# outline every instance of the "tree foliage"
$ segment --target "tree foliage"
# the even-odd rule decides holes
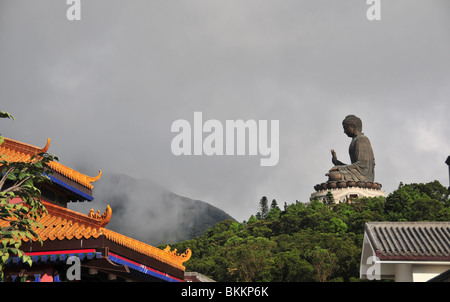
[[[437,181],[425,184],[400,184],[398,188],[386,197],[361,198],[349,203],[334,204],[327,202],[323,203],[315,200],[307,204],[299,202],[284,205],[284,210],[279,209],[274,199],[269,209],[266,196],[259,200],[259,212],[242,223],[231,220],[221,222],[199,237],[172,245],[181,250],[190,248],[194,254],[186,264],[187,271],[196,271],[219,281],[270,281],[274,282],[329,281],[357,281],[359,277],[359,268],[365,223],[371,221],[450,221],[450,203],[448,190]]]
[[[1,172],[0,183],[0,220],[7,221],[9,225],[0,228],[0,280],[3,276],[3,267],[10,256],[18,256],[25,262],[31,265],[31,260],[20,248],[24,238],[41,240],[35,231],[35,229],[42,226],[35,220],[46,211],[40,200],[41,193],[37,186],[41,183],[50,181],[49,177],[44,173],[50,173],[47,169],[47,163],[58,159],[54,156],[46,153],[42,153],[32,157],[29,162],[8,162],[2,154],[0,158],[0,168]],[[0,111],[0,118],[14,118],[8,113]],[[0,144],[4,143],[4,138],[0,136]]]

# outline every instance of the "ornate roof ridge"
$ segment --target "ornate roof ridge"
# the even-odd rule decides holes
[[[187,249],[184,253],[178,254],[176,249],[172,251],[170,250],[170,246],[167,245],[165,249],[163,250],[135,239],[126,236],[108,229],[103,229],[102,232],[106,238],[120,245],[125,246],[142,254],[146,255],[173,266],[184,271],[185,269],[183,263],[189,260],[192,254],[191,250]]]
[[[14,150],[17,153],[22,154],[23,157],[30,157],[38,155],[38,154],[47,152],[48,149],[50,145],[50,138],[47,139],[47,142],[44,148],[40,148],[26,143],[15,140],[5,137],[4,136],[4,141],[1,145],[0,144],[1,148],[6,148]]]
[[[64,176],[75,181],[80,184],[90,189],[93,189],[93,185],[91,183],[96,181],[100,178],[102,174],[102,170],[99,170],[99,174],[95,177],[88,176],[82,173],[64,165],[58,162],[53,161],[48,163],[48,165],[51,169]]]
[[[97,238],[104,233],[102,233],[103,228],[109,221],[111,217],[111,208],[108,206],[103,215],[87,215],[41,200],[47,211],[47,213],[43,213],[36,221],[43,227],[33,229],[43,241],[49,240],[53,241],[57,239],[61,240],[66,239],[71,239],[74,237],[78,239],[84,238],[87,239],[91,237]],[[9,221],[0,220],[0,227],[3,227],[9,224]],[[26,242],[31,239],[26,238],[21,239]],[[37,238],[33,238],[32,241],[37,241]]]
[[[99,213],[99,209],[96,214],[92,208],[88,215],[66,208],[60,206],[43,200],[42,201],[49,215],[56,215],[74,223],[80,223],[90,227],[100,228],[106,226],[109,222],[112,215],[112,211],[110,206],[108,205],[105,211],[101,216]]]
[[[0,146],[0,154],[5,155],[5,159],[11,162],[14,161],[19,162],[24,161],[22,162],[30,161],[32,156],[37,156],[38,154],[47,152],[49,148],[51,140],[47,139],[46,145],[42,148],[41,148],[5,137],[4,138],[4,142]],[[49,167],[56,172],[92,190],[94,185],[90,184],[98,180],[102,176],[102,171],[100,170],[98,175],[94,177],[88,176],[82,173],[55,161],[47,163]]]

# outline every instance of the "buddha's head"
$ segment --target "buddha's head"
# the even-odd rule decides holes
[[[354,137],[361,133],[362,133],[362,123],[361,119],[354,115],[349,115],[343,120],[342,124],[344,129],[344,133],[348,136],[350,137]]]

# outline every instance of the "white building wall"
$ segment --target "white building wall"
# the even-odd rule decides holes
[[[413,265],[412,270],[412,276],[413,282],[425,282],[435,277],[449,269],[450,269],[450,265]]]
[[[316,192],[312,193],[310,199],[311,201],[316,198],[321,201],[325,198],[327,193],[331,192],[336,203],[340,203],[345,202],[350,199],[350,197],[354,195],[360,197],[358,198],[365,197],[371,197],[386,196],[385,192],[381,190],[375,189],[371,189],[355,187],[349,188],[339,188],[323,190]]]

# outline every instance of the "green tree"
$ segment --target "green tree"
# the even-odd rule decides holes
[[[335,203],[335,201],[333,195],[330,191],[328,191],[323,201],[325,205],[330,206],[334,205]]]
[[[270,209],[276,209],[280,210],[280,208],[279,208],[276,200],[274,199],[273,199],[271,204]]]
[[[44,153],[31,157],[30,162],[8,162],[2,154],[0,160],[1,177],[0,180],[0,219],[9,223],[0,229],[0,278],[3,278],[4,272],[3,272],[5,263],[10,256],[18,256],[25,262],[31,265],[31,260],[20,248],[24,238],[30,239],[35,238],[42,242],[34,229],[42,226],[35,220],[46,211],[44,206],[40,200],[41,193],[37,186],[41,183],[50,180],[46,173],[48,174],[47,167],[48,162],[58,159],[51,154]],[[0,118],[15,118],[7,112],[0,112]],[[0,144],[4,143],[4,138],[0,136]],[[12,199],[19,200],[19,202],[11,202]]]
[[[410,186],[418,190],[423,194],[424,194],[430,198],[430,199],[434,199],[439,201],[443,203],[448,206],[450,206],[450,197],[449,199],[450,192],[447,188],[442,185],[441,185],[439,181],[435,180],[435,181],[427,183],[416,183],[410,184]]]
[[[410,212],[410,207],[414,200],[420,197],[420,192],[416,189],[415,189],[410,185],[405,185],[402,183],[400,183],[397,189],[388,195],[386,199],[385,211],[387,216],[388,220],[395,221],[403,221],[408,220],[404,217]]]
[[[329,222],[330,226],[330,232],[338,234],[343,234],[347,232],[348,228],[347,224],[341,219],[336,217],[332,217]]]
[[[449,191],[437,181],[424,184],[420,183],[406,184],[400,183],[399,188],[386,197],[385,212],[387,220],[396,221],[421,220],[433,220],[440,216],[438,213],[444,210],[450,205],[449,196]]]
[[[295,248],[284,252],[280,252],[275,255],[274,259],[275,263],[274,267],[272,271],[272,281],[279,282],[310,282],[315,281],[315,273],[313,265],[303,258],[301,253]]]
[[[291,234],[300,231],[301,227],[300,223],[302,218],[306,213],[306,206],[302,203],[295,203],[287,206],[286,209],[281,216],[279,220],[281,221],[282,227],[282,231],[286,234]]]
[[[310,253],[311,262],[313,266],[316,273],[317,280],[320,282],[325,282],[339,266],[339,260],[335,253],[333,253],[329,250],[316,246]]]
[[[266,196],[263,196],[260,201],[259,203],[259,207],[260,211],[257,214],[257,218],[260,219],[266,219],[267,216],[269,212],[268,200]]]
[[[430,221],[437,220],[440,212],[443,208],[443,204],[439,201],[434,199],[428,198],[417,198],[411,205],[411,211],[407,217],[411,221]]]
[[[250,236],[244,239],[236,236],[229,239],[225,246],[227,256],[230,264],[229,271],[230,274],[235,274],[237,277],[236,281],[246,282],[267,281],[271,281],[271,270],[274,264],[274,261],[272,255],[272,251],[276,245],[276,242],[264,237],[256,237]]]
[[[253,215],[251,215],[247,223],[250,223],[248,224],[256,222],[258,219]]]
[[[279,208],[275,199],[274,198],[271,204],[269,212],[267,215],[266,219],[269,220],[278,220],[280,217],[282,212],[280,208]]]

